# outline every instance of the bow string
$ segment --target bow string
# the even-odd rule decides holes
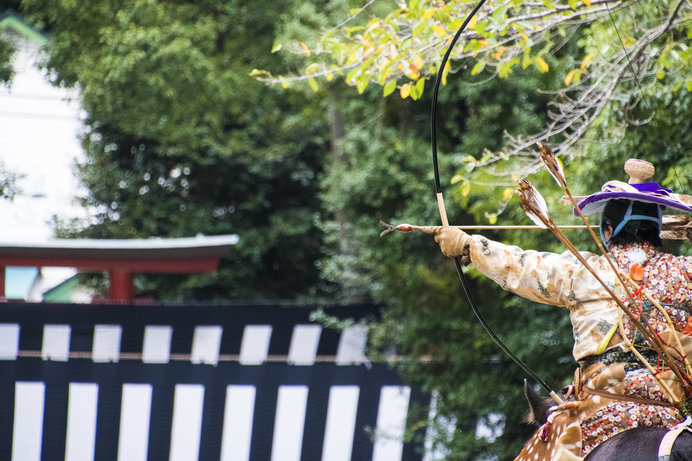
[[[436,78],[431,106],[431,145],[436,195],[442,226],[449,226],[441,185],[438,161],[437,142],[437,104],[440,84],[444,70],[454,47],[463,32],[476,14],[486,2],[486,0],[480,0],[461,25],[450,43],[440,64]],[[470,307],[485,331],[502,350],[525,372],[559,403],[563,403],[562,399],[532,370],[507,347],[494,332],[483,316],[474,298],[467,278],[463,271],[460,257],[453,258],[462,288]]]

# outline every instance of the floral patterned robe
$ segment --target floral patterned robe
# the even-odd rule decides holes
[[[549,433],[536,434],[527,444],[517,459],[580,460],[601,442],[625,430],[639,426],[660,426],[671,427],[683,419],[678,410],[669,406],[654,404],[650,401],[668,402],[666,396],[651,373],[625,351],[622,333],[632,340],[636,331],[625,316],[621,328],[617,327],[622,317],[617,304],[589,271],[569,252],[559,254],[524,250],[474,235],[469,244],[470,259],[475,268],[505,289],[533,301],[567,308],[573,328],[574,343],[573,356],[581,365],[575,376],[576,408],[555,415]],[[678,257],[657,251],[650,243],[611,246],[610,252],[621,271],[627,274],[635,263],[644,269],[640,285],[660,303],[665,303],[676,332],[671,332],[662,316],[649,306],[650,322],[664,341],[672,346],[671,353],[678,358],[692,355],[692,256]],[[604,256],[583,252],[582,256],[614,293],[624,300],[625,292]],[[670,370],[661,370],[660,376],[678,396],[684,391]],[[676,343],[671,341],[672,334],[679,335],[684,351],[679,351]],[[624,395],[636,401],[607,398],[607,394]],[[609,357],[609,360],[593,360],[594,356]],[[637,298],[633,305],[642,306]]]

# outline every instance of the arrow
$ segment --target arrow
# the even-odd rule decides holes
[[[692,241],[692,216],[682,215],[664,215],[662,225],[661,238],[669,240],[688,240]],[[444,226],[434,226],[405,224],[393,225],[380,221],[380,223],[385,229],[380,233],[380,237],[395,231],[406,233],[416,231],[421,231],[428,234],[433,234]],[[461,225],[459,226],[451,226],[465,231],[470,230],[548,230],[544,228],[536,225]],[[557,225],[561,230],[570,229],[583,230],[587,229],[585,225]]]

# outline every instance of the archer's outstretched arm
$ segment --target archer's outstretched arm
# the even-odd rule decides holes
[[[457,229],[448,227],[437,233],[435,239],[440,245],[443,254],[450,257],[462,256],[467,258],[476,269],[494,281],[504,289],[536,302],[560,306],[571,307],[577,303],[592,301],[601,290],[593,277],[574,256],[567,252],[561,254],[524,250],[516,246],[508,245],[488,239],[480,235],[469,235]],[[602,257],[587,253],[585,257],[594,268],[601,268],[607,274],[606,262]]]

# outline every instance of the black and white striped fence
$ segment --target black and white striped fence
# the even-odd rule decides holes
[[[364,356],[368,331],[356,325],[339,332],[309,321],[309,308],[269,306],[152,306],[13,304],[0,305],[0,460],[29,461],[64,459],[70,461],[97,460],[140,461],[148,460],[303,461],[386,461],[422,459],[420,446],[403,442],[404,425],[412,400],[426,405],[427,397],[402,383],[398,375],[385,364],[370,364]],[[327,310],[331,314],[359,318],[375,311],[371,305]]]

